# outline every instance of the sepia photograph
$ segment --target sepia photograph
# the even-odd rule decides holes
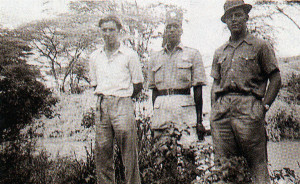
[[[0,184],[246,184],[300,184],[300,0],[21,0],[0,0]]]

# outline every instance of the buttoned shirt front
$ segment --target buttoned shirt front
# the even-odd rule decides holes
[[[201,56],[198,50],[187,47],[185,47],[180,44],[175,49],[173,52],[168,52],[166,48],[165,48],[158,52],[153,54],[150,60],[149,65],[149,88],[154,88],[155,86],[158,90],[169,89],[182,89],[191,88],[192,86],[205,85],[206,80],[204,68]]]
[[[216,50],[213,61],[211,75],[215,79],[220,80],[220,84],[213,91],[218,94],[223,93],[234,92],[249,93],[261,98],[263,98],[265,93],[269,75],[276,70],[280,70],[278,68],[277,60],[275,56],[274,49],[265,41],[257,38],[250,34],[248,34],[243,40],[236,44],[233,44],[230,40],[225,44]]]
[[[143,81],[143,76],[141,67],[137,53],[123,45],[121,45],[117,51],[109,58],[107,57],[103,47],[99,48],[90,55],[90,73],[91,85],[96,87],[95,94],[99,94],[116,96],[121,97],[130,97],[133,92],[133,84],[142,83]]]
[[[149,88],[157,88],[158,90],[173,89],[185,89],[190,88],[193,86],[205,85],[206,80],[205,73],[201,56],[198,50],[182,46],[180,43],[173,52],[168,52],[166,48],[153,54],[150,60],[148,69],[149,69],[148,77],[149,81]],[[158,96],[155,101],[153,117],[151,121],[151,129],[164,129],[170,122],[174,123],[178,127],[195,127],[197,119],[194,98],[190,95],[167,95],[163,96]]]

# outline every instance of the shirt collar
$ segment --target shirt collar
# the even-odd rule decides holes
[[[175,49],[179,49],[182,50],[183,48],[184,47],[182,43],[180,42],[176,47],[175,45]],[[167,45],[166,43],[163,47],[163,49],[166,53],[168,51],[167,46]]]
[[[121,43],[119,48],[117,48],[119,49],[115,51],[113,55],[117,54],[115,53],[120,53],[125,54],[126,52],[126,50],[124,44]],[[104,45],[102,45],[99,49],[100,53],[104,53]]]
[[[243,42],[245,42],[250,45],[252,45],[254,43],[253,36],[251,34],[247,33],[247,35],[239,42],[241,43],[237,45],[239,45]],[[230,42],[231,36],[230,38],[225,44],[224,50],[225,50],[227,46],[235,47],[231,42],[231,40]]]

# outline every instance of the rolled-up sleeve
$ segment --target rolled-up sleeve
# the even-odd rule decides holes
[[[201,55],[199,51],[196,51],[194,56],[193,59],[192,76],[192,86],[206,85],[206,76],[204,67]]]
[[[212,77],[217,80],[220,79],[220,65],[218,63],[218,59],[219,57],[216,51],[213,58],[211,73],[211,77]]]
[[[144,81],[144,79],[142,71],[141,64],[138,57],[137,53],[134,53],[134,52],[130,55],[129,60],[129,70],[131,75],[131,79],[132,83],[136,84],[141,83],[145,82]]]
[[[262,67],[265,73],[269,75],[271,73],[277,70],[279,70],[277,61],[274,50],[271,45],[267,43],[263,43],[262,47],[261,48],[261,52],[260,57],[261,55],[261,61]]]
[[[89,58],[89,72],[90,84],[92,87],[97,86],[97,80],[96,71],[95,58],[94,54],[91,54]]]

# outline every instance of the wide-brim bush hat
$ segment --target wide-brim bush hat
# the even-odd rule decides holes
[[[221,16],[221,21],[225,23],[225,18],[228,13],[229,12],[234,9],[236,8],[240,8],[240,7],[244,9],[247,14],[249,13],[252,8],[252,5],[248,4],[247,4],[242,0],[226,0],[225,4],[224,5],[224,13],[222,17]]]

